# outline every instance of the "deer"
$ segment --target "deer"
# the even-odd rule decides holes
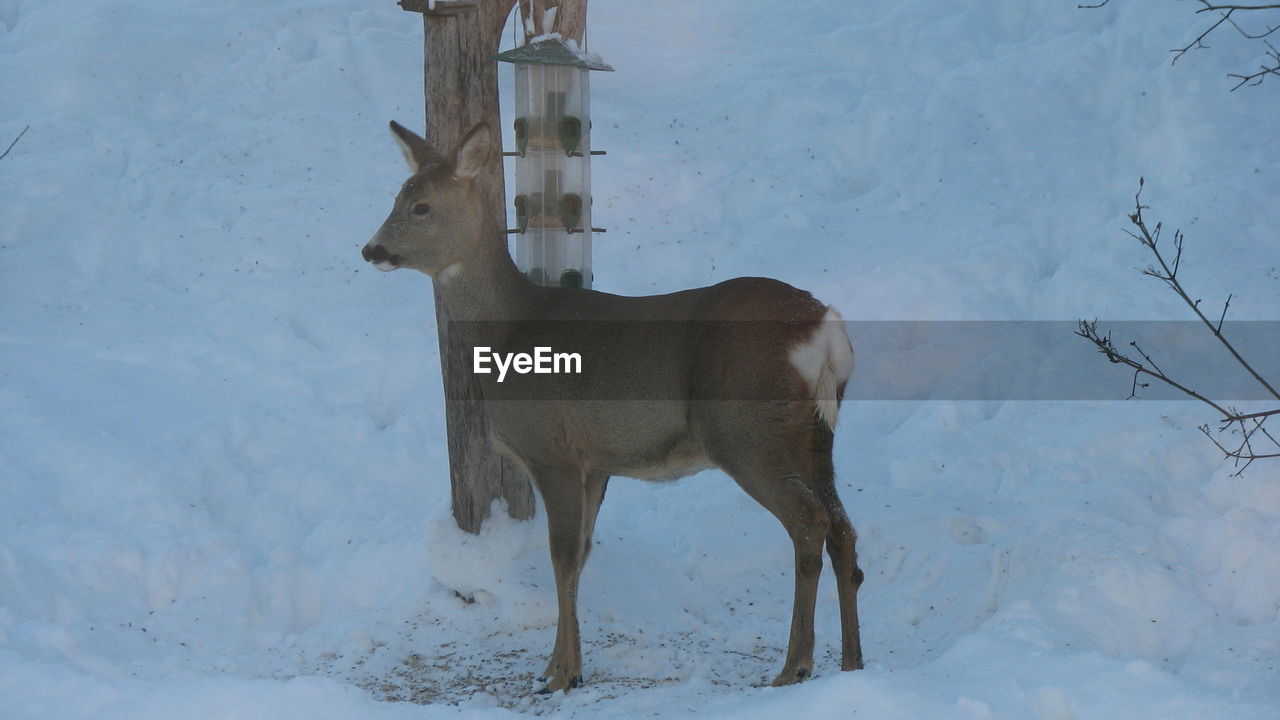
[[[832,453],[835,423],[854,362],[853,348],[839,312],[805,292],[775,279],[743,276],[706,287],[650,296],[626,297],[588,289],[539,286],[524,276],[511,259],[504,230],[485,208],[485,190],[475,178],[500,150],[486,122],[474,125],[449,155],[394,120],[389,126],[413,174],[402,185],[388,217],[361,253],[378,270],[413,269],[429,275],[463,344],[496,352],[542,346],[583,352],[580,374],[507,376],[501,384],[492,373],[480,377],[492,446],[527,472],[541,499],[547,523],[558,607],[557,631],[539,693],[566,692],[583,684],[577,600],[580,576],[591,549],[596,519],[611,476],[661,481],[717,467],[782,523],[794,548],[794,593],[788,650],[774,687],[801,681],[813,673],[815,603],[825,547],[835,574],[841,626],[841,670],[863,668],[856,598],[864,577],[856,559],[856,534],[837,493]]]

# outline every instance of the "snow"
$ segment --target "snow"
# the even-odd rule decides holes
[[[0,1],[0,142],[31,128],[0,165],[0,718],[269,717],[672,717],[1273,718],[1280,708],[1280,468],[1258,462],[1240,477],[1196,431],[1209,409],[1187,402],[1126,402],[1128,375],[1116,373],[1115,401],[847,401],[837,430],[836,467],[867,575],[860,602],[867,670],[838,673],[838,619],[830,577],[820,587],[815,678],[792,688],[761,687],[781,665],[789,620],[791,552],[781,527],[718,472],[660,486],[614,480],[581,585],[586,686],[567,695],[529,696],[552,642],[555,606],[542,517],[520,524],[499,511],[478,537],[452,526],[430,281],[409,273],[375,273],[358,251],[382,220],[405,172],[385,122],[421,127],[421,25],[390,2]],[[805,12],[779,12],[777,2],[593,2],[590,46],[618,70],[594,77],[595,214],[610,231],[595,244],[596,287],[630,294],[665,291],[765,273],[813,291],[852,320],[1186,320],[1186,308],[1139,272],[1149,258],[1121,233],[1141,175],[1148,217],[1187,232],[1182,281],[1212,308],[1231,291],[1234,320],[1280,320],[1280,169],[1275,86],[1226,91],[1256,51],[1224,40],[1168,65],[1168,53],[1198,32],[1185,8],[1128,2],[1085,12],[1071,2],[911,0],[895,3],[810,2]]]

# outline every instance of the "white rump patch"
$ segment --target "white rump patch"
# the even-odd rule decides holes
[[[829,305],[827,311],[815,332],[808,340],[792,348],[789,360],[806,382],[815,399],[815,414],[833,429],[837,420],[839,401],[837,395],[839,386],[847,381],[853,372],[854,354],[841,314]]]

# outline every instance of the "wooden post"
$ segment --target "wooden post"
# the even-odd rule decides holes
[[[515,0],[399,0],[403,9],[424,14],[426,137],[443,152],[450,152],[475,123],[486,120],[493,129],[502,128],[498,102],[497,66],[491,57],[498,51],[501,34]],[[505,498],[510,516],[525,520],[533,516],[534,504],[531,484],[523,472],[489,446],[487,419],[478,380],[469,371],[465,349],[450,330],[448,314],[437,292],[435,298],[447,427],[453,514],[460,529],[477,534],[494,499]],[[499,136],[483,175],[478,180],[488,193],[488,209],[498,221],[493,226],[505,228],[505,190]],[[581,32],[585,20],[586,0],[565,0],[571,19],[556,18],[556,25]]]
[[[521,14],[530,20],[533,31],[524,33],[526,41],[535,36],[550,32],[558,33],[563,40],[573,40],[581,45],[585,32],[585,21],[588,0],[519,0]],[[552,7],[556,9],[553,27],[548,29],[544,25],[545,12]]]

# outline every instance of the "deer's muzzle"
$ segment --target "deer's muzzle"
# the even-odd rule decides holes
[[[401,258],[397,255],[389,253],[383,245],[370,243],[366,245],[362,250],[362,257],[380,270],[387,271],[395,269],[399,266]]]

